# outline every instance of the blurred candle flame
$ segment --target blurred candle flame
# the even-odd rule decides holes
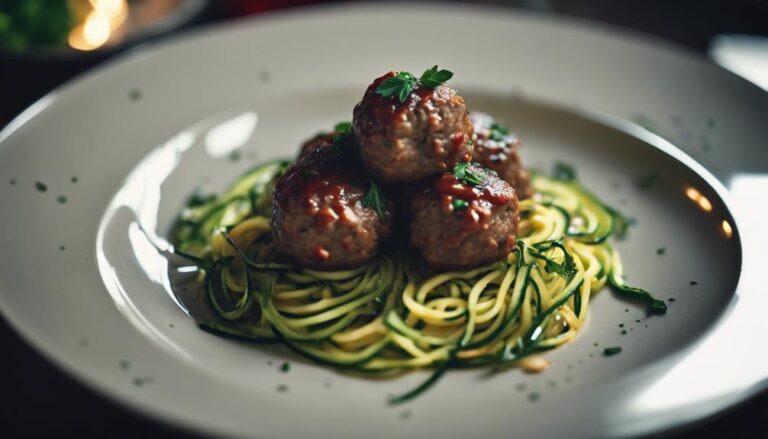
[[[81,23],[76,26],[71,30],[68,38],[68,42],[71,47],[78,50],[87,51],[98,49],[103,46],[109,41],[110,37],[126,20],[128,16],[128,5],[126,0],[89,0],[86,6],[88,11]]]
[[[731,238],[733,235],[733,230],[731,225],[727,220],[723,220],[721,226],[723,232],[726,238]]]
[[[709,199],[707,198],[696,189],[692,187],[688,187],[685,192],[686,196],[697,204],[702,211],[708,212],[712,211],[713,207]]]

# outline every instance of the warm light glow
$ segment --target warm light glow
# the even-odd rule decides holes
[[[71,30],[68,38],[68,42],[71,47],[80,50],[87,51],[96,49],[106,44],[117,29],[124,23],[128,16],[128,5],[126,0],[89,0],[92,8],[85,16],[83,22]]]
[[[706,212],[710,212],[713,208],[712,204],[708,198],[703,195],[696,189],[692,187],[688,187],[685,192],[686,196],[693,201],[698,204],[699,208]]]
[[[128,13],[128,6],[126,0],[90,0],[91,5],[95,11],[103,14],[109,18],[112,30],[118,27],[126,20]]]
[[[105,14],[96,11],[92,11],[88,16],[84,24],[83,36],[86,43],[87,44],[93,47],[99,47],[106,43],[111,32],[109,17]]]
[[[733,230],[731,225],[730,224],[727,220],[723,220],[721,226],[723,232],[726,237],[727,238],[731,238],[733,234]]]
[[[698,190],[692,187],[690,187],[686,189],[686,194],[691,200],[696,201],[698,200],[701,195]]]
[[[711,203],[706,197],[702,196],[698,199],[698,203],[701,209],[707,212],[710,212],[713,208]]]

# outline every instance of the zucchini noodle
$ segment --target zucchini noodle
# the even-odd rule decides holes
[[[370,263],[357,269],[337,271],[316,271],[274,261],[275,251],[271,237],[269,203],[274,180],[285,170],[286,162],[273,162],[259,166],[240,179],[221,197],[196,198],[181,214],[174,229],[177,253],[193,261],[204,275],[205,294],[217,319],[198,322],[203,329],[260,342],[281,342],[297,352],[319,362],[366,373],[389,374],[416,368],[437,368],[430,384],[447,368],[486,365],[526,365],[526,358],[574,340],[587,320],[591,298],[608,283],[621,293],[648,303],[650,312],[664,313],[664,304],[643,290],[624,285],[620,257],[607,238],[626,229],[626,220],[572,180],[558,180],[535,173],[532,181],[536,196],[519,203],[520,218],[516,248],[505,260],[470,270],[437,272],[416,257],[403,253],[382,253]],[[399,398],[404,400],[416,395],[421,388]]]

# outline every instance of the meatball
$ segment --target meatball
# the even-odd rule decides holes
[[[362,160],[369,173],[379,181],[390,184],[413,182],[446,171],[458,162],[468,160],[472,151],[473,128],[463,98],[453,89],[443,84],[433,88],[417,85],[403,103],[397,96],[385,97],[376,92],[377,87],[388,78],[395,76],[396,72],[390,72],[374,81],[366,91],[361,102],[353,110],[353,130],[360,144]]]
[[[336,132],[320,132],[310,139],[304,142],[301,146],[299,157],[302,157],[323,144],[332,143],[337,134]]]
[[[313,137],[305,141],[301,146],[299,157],[301,157],[320,146],[326,143],[335,143],[339,140],[342,140],[347,143],[354,142],[354,136],[350,136],[351,126],[351,122],[338,122],[331,131],[322,131],[318,133]],[[353,147],[357,148],[356,143]]]
[[[428,183],[413,196],[410,202],[410,243],[413,248],[420,251],[429,265],[440,270],[472,268],[503,259],[514,249],[516,242],[516,233],[519,220],[518,198],[513,188],[494,172],[473,163],[458,165],[453,172],[444,173]]]
[[[516,191],[520,199],[529,198],[532,194],[531,182],[529,173],[522,165],[518,152],[520,145],[518,138],[510,134],[506,127],[496,122],[493,117],[487,114],[473,111],[470,115],[476,137],[472,160],[498,173],[501,178],[509,183]]]
[[[273,196],[273,210],[272,227],[278,250],[289,255],[302,266],[319,269],[340,269],[357,267],[371,260],[377,253],[379,242],[389,234],[391,229],[391,204],[384,199],[384,214],[382,219],[373,206],[367,207],[363,200],[371,184],[355,154],[331,144],[323,144],[301,158],[278,179]]]

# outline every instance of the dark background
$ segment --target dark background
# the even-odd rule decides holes
[[[127,438],[140,436],[191,437],[195,436],[144,418],[95,393],[62,373],[20,339],[4,320],[0,320],[0,345],[4,351],[0,368],[4,377],[0,399],[0,437],[66,436]],[[734,0],[728,1],[676,0],[510,0],[506,1],[474,1],[470,3],[494,3],[541,13],[580,17],[632,29],[664,39],[704,56],[711,38],[717,34],[736,33],[768,36],[768,0]],[[22,110],[56,86],[122,51],[124,47],[106,54],[93,54],[69,61],[33,60],[0,54],[0,128],[6,124]],[[744,438],[768,438],[768,392],[764,392],[755,398],[713,418],[705,420],[683,431],[673,433],[671,437],[682,439],[714,436]],[[185,27],[189,28],[251,14],[267,13],[271,10],[322,2],[307,0],[214,0],[212,5]],[[725,373],[739,373],[736,369]]]

